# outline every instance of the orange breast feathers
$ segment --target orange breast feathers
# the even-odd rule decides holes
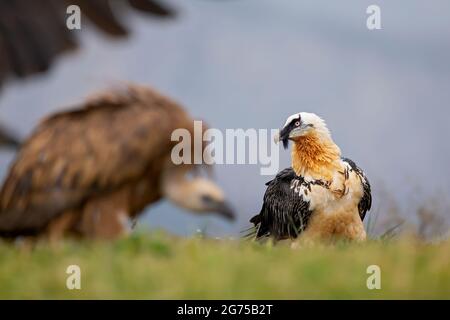
[[[292,166],[297,175],[306,176],[312,176],[313,178],[330,180],[332,177],[335,171],[340,169],[340,159],[341,153],[339,148],[332,140],[317,135],[317,134],[313,132],[307,135],[298,137],[294,142],[294,145],[292,149]]]

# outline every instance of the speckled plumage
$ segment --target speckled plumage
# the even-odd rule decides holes
[[[296,180],[304,182],[303,178],[297,176],[292,168],[287,168],[278,173],[275,178],[267,183],[267,189],[264,197],[262,209],[259,214],[253,217],[250,221],[257,226],[256,235],[257,238],[268,236],[273,236],[276,240],[287,238],[296,238],[298,234],[306,228],[311,213],[308,202],[304,200],[302,196],[298,196],[293,188],[291,188],[292,182]]]

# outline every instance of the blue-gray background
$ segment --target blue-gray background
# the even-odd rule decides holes
[[[163,22],[146,18],[136,13],[130,14],[128,21],[135,33],[127,41],[111,42],[85,24],[79,33],[83,46],[77,53],[61,58],[49,74],[34,77],[24,83],[9,83],[0,95],[0,119],[25,137],[42,116],[80,101],[87,94],[125,80],[151,85],[181,102],[193,115],[203,119],[216,128],[278,128],[289,114],[301,111],[313,111],[325,119],[344,155],[356,161],[371,179],[375,198],[373,211],[385,216],[394,202],[403,214],[412,216],[416,206],[431,199],[447,202],[450,185],[449,101],[450,95],[450,3],[446,1],[362,1],[232,0],[226,1],[170,0],[181,12],[176,20]],[[151,227],[168,229],[179,234],[191,234],[200,227],[213,235],[236,234],[247,225],[248,218],[259,210],[268,177],[260,176],[257,165],[222,165],[216,167],[216,176],[239,213],[239,221],[232,226],[214,217],[195,217],[165,202],[150,208],[142,221]],[[370,31],[366,28],[366,7],[377,3],[381,8],[382,30]],[[0,170],[2,178],[14,154],[1,151]],[[281,151],[281,167],[289,166],[289,153]]]

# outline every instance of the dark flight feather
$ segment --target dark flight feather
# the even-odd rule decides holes
[[[117,18],[114,13],[109,0],[98,0],[94,1],[88,0],[72,0],[72,3],[77,5],[80,7],[82,14],[86,15],[96,26],[109,35],[119,37],[128,35],[128,30]]]
[[[47,71],[52,65],[57,57],[61,54],[77,47],[78,43],[75,37],[76,32],[69,30],[66,26],[66,7],[73,4],[80,6],[82,17],[86,17],[96,26],[108,35],[115,37],[123,37],[128,35],[129,31],[117,9],[125,4],[137,10],[155,17],[168,18],[175,16],[175,11],[164,4],[153,0],[32,0],[2,0],[0,4],[0,84],[9,77],[26,77],[33,74]]]
[[[20,144],[20,142],[18,138],[5,129],[0,126],[0,147],[6,146],[7,147],[18,148]]]
[[[129,4],[134,8],[140,11],[144,12],[151,13],[158,17],[173,17],[176,15],[176,11],[175,11],[166,4],[163,5],[159,3],[154,1],[144,0],[128,0]]]

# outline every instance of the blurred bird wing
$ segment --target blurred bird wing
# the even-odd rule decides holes
[[[62,52],[75,47],[73,35],[67,28],[65,22],[65,17],[66,11],[61,1],[56,0],[42,1],[34,1],[19,0],[15,1],[0,1],[0,82],[10,74],[20,77],[24,77],[39,72],[46,71],[56,56]]]
[[[1,126],[0,127],[0,147],[4,147],[2,146],[17,148],[19,147],[20,143],[19,139],[16,136],[9,132],[10,131],[6,129]]]
[[[9,76],[25,77],[35,73],[47,71],[56,58],[62,53],[78,46],[73,32],[67,28],[66,23],[67,16],[66,11],[67,6],[73,4],[80,6],[81,12],[86,17],[96,26],[109,35],[115,37],[127,36],[129,32],[127,28],[116,14],[111,4],[126,4],[140,11],[154,16],[166,18],[174,16],[174,11],[167,6],[153,0],[124,0],[120,1],[114,0],[69,0],[65,1],[57,0],[42,0],[38,1],[20,0],[13,1],[0,1],[0,83]]]

